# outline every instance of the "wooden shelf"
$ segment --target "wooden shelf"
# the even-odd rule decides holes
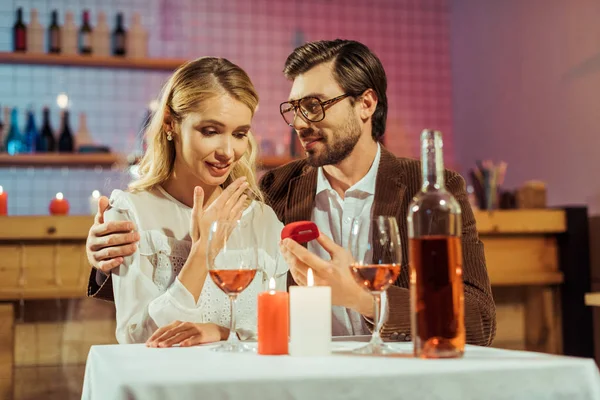
[[[169,71],[174,70],[187,61],[186,59],[138,58],[93,56],[77,55],[34,54],[26,53],[0,52],[0,64],[18,64],[41,65],[49,65],[79,67],[115,68],[130,69],[155,70]]]
[[[475,214],[479,235],[507,234],[551,234],[566,232],[566,224],[565,213],[563,210],[541,209],[521,209],[519,210],[477,211],[473,214]]]
[[[7,167],[50,166],[54,167],[71,166],[89,166],[87,167],[104,166],[109,167],[116,163],[120,163],[125,162],[125,157],[119,154],[109,153],[84,153],[64,154],[55,153],[51,154],[24,154],[11,156],[7,154],[0,154],[0,167]]]
[[[266,168],[275,168],[283,165],[287,163],[295,160],[294,158],[287,156],[267,156],[265,157],[261,157],[258,161],[259,167]]]
[[[91,167],[100,166],[109,167],[115,164],[127,165],[127,159],[123,154],[107,153],[81,153],[67,154],[53,153],[51,154],[24,154],[11,156],[6,154],[0,154],[0,167],[27,167],[31,166],[35,167],[44,166],[58,167],[67,166],[76,166]],[[274,157],[265,157],[258,160],[259,167],[266,168],[275,168],[294,160],[292,157]]]
[[[585,296],[585,304],[588,306],[595,306],[600,307],[600,292],[594,292],[590,293],[586,293]]]

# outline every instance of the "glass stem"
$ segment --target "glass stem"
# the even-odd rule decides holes
[[[240,342],[239,341],[236,331],[236,322],[235,318],[236,312],[235,307],[236,299],[237,295],[231,295],[229,296],[230,300],[230,308],[231,312],[230,323],[230,331],[228,341],[228,343],[232,344],[236,344]]]
[[[379,323],[380,319],[381,297],[381,294],[382,293],[378,292],[374,294],[374,303],[373,330],[372,337],[370,343],[372,345],[379,345],[383,344],[379,331],[380,329]]]

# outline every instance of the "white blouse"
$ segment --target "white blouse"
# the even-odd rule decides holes
[[[150,191],[133,193],[116,190],[111,194],[109,209],[105,212],[105,221],[122,220],[132,220],[141,236],[137,251],[131,257],[126,257],[122,265],[114,270],[112,275],[117,324],[116,337],[119,343],[141,343],[146,341],[155,330],[176,320],[203,323],[211,322],[228,328],[230,323],[230,305],[228,297],[214,283],[208,274],[200,296],[197,302],[177,277],[189,254],[192,245],[189,233],[191,208],[176,200],[163,189],[159,187]],[[288,267],[279,251],[280,234],[283,226],[272,209],[265,204],[254,201],[243,213],[242,220],[251,219],[244,229],[253,230],[256,236],[259,250],[259,273],[246,290],[239,295],[236,304],[236,331],[242,339],[255,337],[257,329],[257,294],[266,288],[266,277],[276,276],[278,290],[286,290],[286,272]]]

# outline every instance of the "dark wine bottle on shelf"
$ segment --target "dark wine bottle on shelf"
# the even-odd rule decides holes
[[[74,150],[74,139],[70,128],[69,121],[69,113],[66,109],[62,112],[61,131],[58,143],[58,151],[67,153],[68,152],[72,153]]]
[[[35,152],[35,147],[37,140],[38,135],[38,131],[35,122],[35,116],[33,110],[29,109],[27,112],[27,121],[26,125],[22,152],[25,153],[31,153]]]
[[[60,27],[58,24],[58,14],[56,10],[53,10],[51,16],[51,23],[48,29],[48,52],[51,53],[57,54],[61,52],[61,34]]]
[[[6,145],[7,151],[10,155],[18,154],[22,152],[23,142],[22,144],[23,139],[18,127],[18,112],[17,108],[13,108],[11,112],[10,119],[8,134],[6,141]]]
[[[50,112],[48,107],[43,108],[43,123],[41,131],[37,138],[36,145],[36,152],[52,152],[56,151],[56,141],[51,127],[50,120]]]
[[[113,55],[120,56],[124,56],[126,53],[126,32],[123,26],[123,17],[122,13],[118,13],[116,17],[116,25],[115,29],[112,34],[112,51]]]
[[[6,126],[5,125],[5,121],[2,120],[0,114],[0,153],[3,153],[5,150],[5,143],[4,139],[5,135],[5,130]],[[0,106],[0,110],[1,112],[1,108]]]
[[[26,27],[23,21],[23,15],[22,8],[17,8],[17,18],[13,28],[13,50],[16,52],[25,52],[27,49],[27,32]]]
[[[89,20],[89,11],[85,10],[83,13],[83,22],[79,32],[79,52],[82,54],[92,54],[92,29]]]

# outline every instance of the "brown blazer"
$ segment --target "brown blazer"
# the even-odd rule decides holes
[[[456,198],[462,208],[463,230],[463,274],[465,294],[465,321],[468,344],[490,345],[494,337],[496,328],[495,308],[485,262],[483,245],[478,236],[474,216],[467,197],[464,180],[459,174],[447,170],[445,174],[447,188]],[[421,184],[420,162],[412,159],[398,158],[382,147],[381,158],[376,183],[375,195],[372,213],[376,215],[395,215],[401,232],[403,260],[408,260],[408,239],[407,220],[408,206],[413,196],[420,190]],[[317,169],[308,165],[305,160],[298,160],[270,171],[262,178],[260,183],[268,204],[272,207],[280,220],[285,224],[302,220],[310,220],[315,200],[317,180]],[[388,320],[382,329],[382,336],[397,340],[410,340],[411,326],[408,268],[404,264],[398,281],[388,291],[389,313]],[[91,272],[87,295],[113,301],[112,285],[110,278],[99,284],[96,278],[96,271]],[[294,284],[290,273],[287,284]]]

